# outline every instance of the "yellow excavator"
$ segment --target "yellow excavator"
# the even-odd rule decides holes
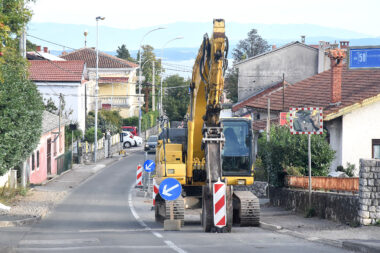
[[[253,151],[253,136],[251,120],[247,118],[220,118],[220,112],[222,108],[221,98],[224,87],[224,73],[227,68],[228,39],[225,34],[225,23],[223,19],[214,19],[213,24],[213,33],[211,38],[205,35],[194,64],[190,86],[190,103],[187,114],[187,127],[181,128],[164,128],[160,135],[156,152],[156,163],[157,167],[156,180],[158,184],[168,177],[177,179],[182,185],[182,196],[174,201],[174,219],[181,220],[184,225],[184,215],[185,209],[202,207],[201,221],[204,232],[230,232],[233,224],[240,224],[240,226],[258,226],[260,218],[260,208],[258,198],[248,190],[234,190],[234,186],[252,185],[254,180]],[[226,185],[226,205],[227,225],[221,229],[213,224],[213,198],[212,185],[219,180],[223,181]],[[156,197],[155,214],[156,221],[162,221],[170,218],[170,211],[169,204],[158,193]],[[161,120],[163,127],[168,120],[162,117]]]

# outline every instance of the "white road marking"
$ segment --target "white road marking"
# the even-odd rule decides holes
[[[156,232],[153,232],[152,230],[153,235],[154,235],[159,238],[163,238],[163,237],[160,233]]]
[[[170,248],[179,253],[185,253],[187,252],[183,250],[177,246],[171,241],[164,241]]]
[[[162,249],[167,249],[171,247],[165,245],[159,246],[143,246],[135,245],[137,246],[129,245],[116,245],[104,246],[100,245],[98,246],[86,246],[62,247],[54,247],[48,248],[44,247],[38,248],[28,248],[22,247],[16,248],[17,252],[49,252],[60,251],[58,252],[67,251],[76,251],[89,250],[110,249]]]
[[[141,229],[98,229],[90,230],[92,229],[86,230],[80,230],[77,232],[82,233],[118,233],[135,232],[142,232],[148,230],[145,228]],[[163,229],[148,229],[151,230],[155,230],[160,231]],[[73,231],[66,231],[66,233],[73,233]]]
[[[99,243],[100,241],[96,238],[85,238],[81,239],[62,239],[42,240],[21,240],[19,243],[19,245],[63,245],[70,244],[93,243]]]
[[[134,182],[131,187],[128,196],[128,204],[131,211],[136,220],[138,221],[141,226],[142,226],[147,230],[151,230],[151,228],[145,224],[145,222],[141,220],[140,216],[139,216],[134,208],[132,200],[132,192],[135,187],[136,184]],[[164,241],[166,245],[167,245],[173,250],[179,253],[187,253],[187,252],[177,246],[171,241]],[[157,232],[151,231],[153,235],[154,235],[159,238],[162,238],[163,236]]]
[[[128,196],[128,204],[131,211],[133,215],[140,225],[144,227],[145,228],[150,228],[144,223],[146,222],[142,221],[137,213],[134,208],[132,200],[132,190],[134,189],[135,185],[136,184],[133,184],[130,189]]]

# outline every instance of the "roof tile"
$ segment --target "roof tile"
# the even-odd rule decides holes
[[[88,68],[96,68],[96,50],[91,48],[83,48],[78,50],[77,50],[61,56],[60,57],[67,60],[82,60],[86,62]],[[131,62],[99,51],[99,68],[136,68],[139,66],[136,64]]]
[[[83,61],[58,61],[38,60],[30,61],[29,72],[29,78],[34,81],[60,82],[81,82],[83,78],[83,75],[85,64]]]

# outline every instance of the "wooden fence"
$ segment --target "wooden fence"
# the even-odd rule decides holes
[[[331,190],[335,191],[339,191],[358,192],[359,190],[359,177],[349,178],[323,177],[312,177],[312,190],[322,190],[327,191]],[[308,189],[309,185],[309,177],[290,176],[286,176],[285,182],[287,186],[292,187],[299,188]]]

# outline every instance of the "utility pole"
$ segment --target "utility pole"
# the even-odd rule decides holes
[[[19,46],[20,50],[20,53],[23,58],[26,58],[26,38],[25,27],[23,27],[22,30],[22,32],[20,36]],[[22,3],[23,8],[22,6],[23,10],[24,8],[24,0]]]
[[[267,142],[271,141],[270,140],[270,98],[268,98],[267,118]]]
[[[152,64],[153,64],[152,66],[153,70],[152,77],[152,111],[155,111],[155,62],[153,59]]]
[[[283,87],[282,86],[283,90],[283,95],[282,93],[283,97],[283,102],[282,100],[283,104],[283,111],[285,111],[285,73],[283,73],[282,83]]]

